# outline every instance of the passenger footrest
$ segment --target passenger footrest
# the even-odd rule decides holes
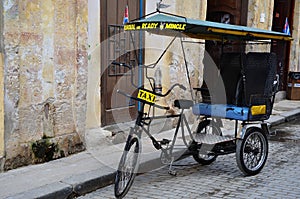
[[[228,142],[228,141],[232,141],[236,138],[226,136],[222,136],[206,134],[199,134],[195,136],[195,141],[200,144],[207,144],[211,145],[219,143]]]

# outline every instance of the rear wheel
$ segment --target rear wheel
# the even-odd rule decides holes
[[[129,135],[121,158],[115,178],[115,185],[114,189],[115,197],[118,198],[122,198],[126,195],[130,188],[133,182],[139,167],[139,157],[140,151],[139,140],[137,137],[133,137]]]
[[[266,162],[268,154],[268,141],[266,136],[262,129],[256,127],[252,127],[247,129],[244,138],[241,140],[237,140],[236,159],[239,168],[246,176],[250,175],[254,175],[260,172],[264,166]]]
[[[197,152],[193,154],[193,156],[194,160],[203,165],[208,165],[215,161],[217,157],[217,155],[211,154],[209,153],[210,151],[214,146],[210,145],[204,146],[203,144],[200,149],[197,149]],[[218,124],[212,120],[204,120],[199,123],[196,134],[196,139],[197,137],[197,136],[205,134],[210,135],[216,135],[221,136],[222,134],[221,130]]]

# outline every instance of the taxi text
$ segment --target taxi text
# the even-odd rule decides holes
[[[156,97],[157,96],[153,94],[144,90],[139,90],[137,98],[138,97],[140,99],[150,103],[155,103]]]

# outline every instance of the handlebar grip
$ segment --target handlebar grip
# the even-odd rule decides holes
[[[131,66],[124,63],[116,62],[114,60],[111,64],[115,65],[122,66],[126,67],[130,69],[133,68]]]
[[[179,84],[179,87],[184,90],[186,90],[186,87],[183,85]]]
[[[169,110],[170,108],[171,107],[162,106],[154,104],[153,105],[153,106],[161,109]]]
[[[130,95],[126,93],[121,91],[121,90],[118,89],[117,92],[118,93],[126,97],[131,98],[133,97],[131,96]]]

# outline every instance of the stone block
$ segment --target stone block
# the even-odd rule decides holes
[[[61,65],[66,67],[74,66],[76,63],[76,50],[63,48],[57,48],[56,51],[55,64]],[[74,71],[74,68],[73,69]]]
[[[43,39],[43,35],[41,34],[30,32],[22,32],[20,36],[20,45],[29,46],[41,46],[42,44]]]

